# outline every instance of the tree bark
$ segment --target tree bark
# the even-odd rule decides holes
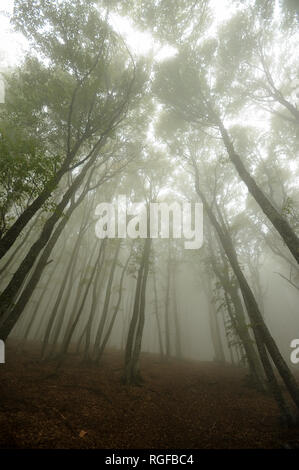
[[[132,251],[131,251],[123,267],[119,284],[119,289],[117,302],[111,319],[105,335],[103,339],[102,344],[100,345],[96,360],[98,362],[99,362],[102,356],[108,341],[111,335],[112,330],[119,310],[121,303],[122,297],[123,283],[125,274],[130,260],[131,259]]]
[[[139,385],[142,381],[139,370],[139,360],[145,316],[144,317],[145,309],[145,295],[146,287],[149,265],[149,261],[152,239],[146,237],[144,244],[143,253],[138,272],[133,313],[129,329],[125,353],[125,360],[123,380],[124,384],[134,384]]]
[[[194,165],[196,191],[202,201],[211,222],[218,236],[236,277],[238,280],[247,310],[254,332],[260,335],[261,340],[265,345],[279,373],[282,378],[289,393],[299,410],[299,388],[297,383],[287,364],[281,354],[264,321],[256,301],[238,262],[236,253],[227,229],[224,227],[221,228],[208,202],[200,188],[198,171],[196,165]]]
[[[164,350],[162,336],[161,326],[159,316],[158,297],[157,289],[156,276],[155,271],[153,274],[154,293],[155,311],[155,315],[157,323],[158,336],[160,353],[162,359],[164,356]]]
[[[257,203],[278,232],[296,260],[299,264],[299,239],[287,221],[277,210],[257,184],[243,163],[242,160],[235,150],[232,142],[225,127],[217,116],[217,124],[230,159],[237,171],[240,177]]]
[[[114,257],[112,263],[108,281],[106,288],[106,292],[104,304],[101,317],[98,328],[95,341],[94,348],[94,356],[97,360],[98,351],[101,343],[102,334],[103,336],[104,329],[108,314],[110,301],[113,282],[114,277],[121,245],[121,239],[118,239],[116,245]]]

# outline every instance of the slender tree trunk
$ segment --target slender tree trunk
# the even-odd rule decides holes
[[[89,258],[85,257],[85,259],[82,264],[82,269],[80,277],[78,283],[74,300],[71,304],[72,304],[70,314],[65,331],[64,336],[65,338],[67,336],[67,332],[71,329],[72,325],[75,320],[77,312],[77,307],[80,303],[81,295],[83,291],[84,291],[83,296],[86,291],[83,286],[86,279],[88,275],[88,270],[91,265],[97,245],[99,241],[96,239],[91,249],[89,250],[90,254]],[[72,270],[64,300],[59,312],[56,324],[54,329],[51,350],[49,355],[55,357],[55,352],[57,347],[59,343],[59,338],[63,328],[63,324],[66,317],[68,304],[71,299],[71,295],[73,288],[73,276],[75,268],[75,264],[73,264]],[[76,263],[77,259],[76,258],[75,263]]]
[[[48,250],[44,250],[47,255],[42,255],[39,261],[39,270],[36,269],[31,279],[31,287],[24,291],[18,303],[18,308],[16,305],[9,314],[8,318],[3,322],[3,318],[10,308],[14,298],[22,285],[28,273],[32,267],[37,257],[45,246],[50,238],[55,225],[60,218],[66,206],[77,190],[81,185],[89,169],[93,162],[92,158],[81,171],[63,197],[61,201],[56,208],[52,216],[45,223],[40,236],[36,242],[31,247],[28,253],[21,263],[8,285],[0,296],[0,319],[1,323],[0,330],[0,338],[5,340],[8,336],[22,312],[34,289],[41,275],[44,263],[44,258],[48,259],[48,251],[50,253],[65,225],[67,221],[64,216],[53,237]],[[43,260],[41,266],[40,261]],[[78,204],[76,202],[73,206]]]
[[[181,331],[179,318],[178,313],[177,295],[176,292],[176,270],[174,265],[173,280],[173,303],[174,313],[175,335],[175,354],[177,359],[182,359],[183,355],[182,356],[181,335]]]
[[[47,289],[43,289],[43,290],[36,304],[35,308],[26,328],[25,331],[23,339],[23,346],[26,342],[29,336],[31,329],[39,311],[39,308],[45,295]],[[51,281],[55,272],[56,268],[56,265],[52,270],[47,280],[47,285],[51,286]]]
[[[154,271],[153,275],[154,293],[155,311],[155,315],[157,323],[158,338],[159,342],[159,346],[161,358],[164,358],[164,349],[163,344],[162,333],[159,315],[158,298],[157,290],[156,275]]]
[[[58,366],[61,365],[67,352],[73,335],[83,310],[90,288],[94,278],[98,263],[100,259],[101,253],[101,247],[100,245],[99,253],[91,273],[91,275],[86,287],[82,300],[74,320],[71,325],[67,329],[60,349]]]
[[[82,230],[80,230],[67,266],[63,280],[61,284],[57,298],[52,310],[44,336],[41,354],[43,359],[45,358],[45,355],[53,325],[55,321],[58,311],[59,306],[63,296],[68,280],[71,271],[73,272],[80,244],[82,234]],[[71,284],[72,278],[69,284]]]
[[[280,235],[298,263],[299,263],[299,239],[285,218],[277,210],[257,184],[246,168],[240,157],[236,152],[227,131],[218,117],[217,120],[219,129],[230,159],[237,171],[240,177],[257,203],[276,229]]]
[[[36,223],[38,219],[36,218],[31,225],[27,231],[25,235],[21,241],[18,245],[14,250],[8,259],[0,270],[0,275],[6,271],[6,270],[12,262],[15,257],[19,251],[25,244],[34,227],[36,226]]]
[[[142,378],[140,372],[139,364],[141,348],[145,318],[145,310],[146,290],[149,267],[149,261],[152,239],[148,237],[145,242],[145,249],[144,266],[141,290],[140,295],[139,314],[134,347],[132,353],[130,364],[130,383],[139,385],[142,381]]]
[[[60,181],[62,177],[67,170],[64,165],[57,173],[47,185],[38,197],[33,201],[31,205],[27,207],[10,228],[0,240],[0,259],[7,253],[10,248],[14,243],[22,231],[28,223],[35,215],[38,211],[43,205],[50,196]]]
[[[209,244],[211,260],[213,270],[223,289],[228,312],[232,322],[245,350],[251,374],[256,385],[263,390],[265,389],[264,376],[259,359],[254,348],[253,342],[250,336],[246,322],[244,310],[238,293],[238,289],[230,279],[229,276],[226,259],[222,255],[223,268],[222,272],[218,269],[213,246],[211,245],[212,235],[211,231],[209,231]],[[233,314],[228,296],[230,297],[234,307],[234,312]],[[220,243],[220,250],[222,247]]]
[[[167,272],[166,287],[165,308],[165,341],[166,357],[169,358],[171,353],[170,349],[170,334],[169,313],[169,300],[170,286],[171,264],[171,263],[171,262],[170,239],[168,242],[168,253]]]
[[[231,294],[232,301],[234,305],[234,309],[235,315],[233,314],[228,296],[227,291],[225,291],[225,298],[228,312],[232,322],[241,341],[245,351],[251,375],[256,386],[262,390],[265,390],[264,377],[263,371],[261,367],[260,361],[257,355],[253,346],[253,342],[250,337],[245,321],[245,317],[242,304],[236,293]]]
[[[212,210],[199,186],[199,177],[197,168],[195,165],[196,190],[202,201],[206,211],[213,226],[216,231],[236,277],[238,280],[250,320],[255,334],[260,335],[261,341],[266,347],[294,402],[299,410],[299,388],[297,383],[289,368],[281,354],[264,321],[256,301],[249,286],[237,260],[237,256],[227,229],[224,227],[221,228]]]
[[[215,356],[215,360],[219,362],[226,363],[225,357],[220,331],[217,313],[215,308],[215,304],[213,298],[212,288],[211,283],[210,275],[208,281],[206,284],[206,290],[208,293],[209,318],[210,327],[212,340],[214,348]]]
[[[91,330],[92,324],[97,307],[98,307],[102,289],[104,285],[104,280],[105,270],[104,270],[102,279],[100,284],[99,279],[101,278],[101,274],[103,269],[105,253],[105,250],[107,239],[104,239],[101,244],[101,253],[95,278],[93,285],[92,300],[90,311],[87,323],[84,329],[80,339],[82,340],[85,334],[85,342],[83,358],[84,362],[89,360],[89,354],[91,339]]]
[[[134,295],[133,288],[130,292],[130,295],[128,295],[126,301],[125,310],[123,314],[123,324],[122,345],[122,350],[125,351],[126,345],[126,340],[128,336],[129,329],[130,323],[130,316],[134,306]]]
[[[116,305],[108,327],[106,333],[104,337],[101,345],[100,345],[96,360],[99,362],[101,358],[111,334],[121,303],[122,297],[123,283],[125,274],[127,270],[130,259],[131,259],[132,251],[131,251],[123,267],[120,280],[119,287],[118,297]]]
[[[140,384],[141,380],[138,367],[139,365],[139,359],[144,321],[145,299],[145,294],[147,278],[149,266],[149,260],[151,244],[151,239],[146,237],[144,244],[143,253],[138,272],[134,304],[133,312],[128,333],[125,354],[125,360],[123,382],[126,384]]]
[[[101,340],[104,330],[104,329],[108,314],[110,301],[113,282],[114,277],[118,259],[120,247],[121,247],[121,239],[118,239],[116,245],[114,257],[112,263],[108,281],[106,289],[106,294],[102,313],[96,336],[94,348],[94,356],[97,360],[98,350],[101,344]]]

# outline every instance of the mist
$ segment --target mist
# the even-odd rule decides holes
[[[299,374],[299,168],[298,161],[299,137],[298,3],[285,0],[160,1],[15,0],[0,12],[4,47],[0,54],[0,309],[1,369],[0,448],[189,449],[298,448]]]

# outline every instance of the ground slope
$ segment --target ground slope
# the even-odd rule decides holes
[[[29,351],[16,351],[15,345],[7,347],[6,364],[0,366],[1,379],[0,386],[0,448],[198,448],[299,448],[299,429],[287,430],[280,425],[276,405],[270,397],[247,386],[245,370],[229,366],[224,367],[215,363],[188,361],[175,361],[161,362],[157,356],[143,354],[141,365],[145,381],[143,387],[129,387],[121,384],[122,354],[111,351],[106,354],[100,367],[82,364],[76,356],[71,355],[58,373],[54,373],[55,363],[40,363],[38,348],[33,348]]]

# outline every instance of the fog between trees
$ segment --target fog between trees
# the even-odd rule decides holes
[[[299,337],[298,318],[299,281],[298,190],[299,83],[298,78],[298,7],[295,1],[232,0],[227,2],[229,14],[225,20],[220,17],[214,3],[207,0],[171,2],[115,1],[16,1],[12,25],[26,39],[28,52],[21,63],[5,71],[5,103],[0,104],[0,163],[1,177],[0,248],[1,258],[0,339],[19,339],[19,348],[28,348],[33,340],[40,345],[41,361],[54,360],[58,369],[62,367],[67,354],[77,352],[81,361],[100,363],[107,347],[123,350],[123,382],[130,385],[142,384],[141,351],[159,354],[164,361],[170,358],[212,361],[247,368],[253,385],[272,394],[286,422],[293,422],[299,407],[299,386],[294,375],[297,366],[290,362],[291,340]],[[129,204],[140,202],[147,205],[154,202],[202,203],[204,212],[204,242],[199,250],[185,250],[183,238],[100,239],[96,236],[97,206],[102,202],[115,202],[119,195],[126,195]],[[115,28],[115,14],[129,18],[136,31],[147,31],[160,47],[167,46],[171,53],[158,61],[155,53],[135,54]]]

